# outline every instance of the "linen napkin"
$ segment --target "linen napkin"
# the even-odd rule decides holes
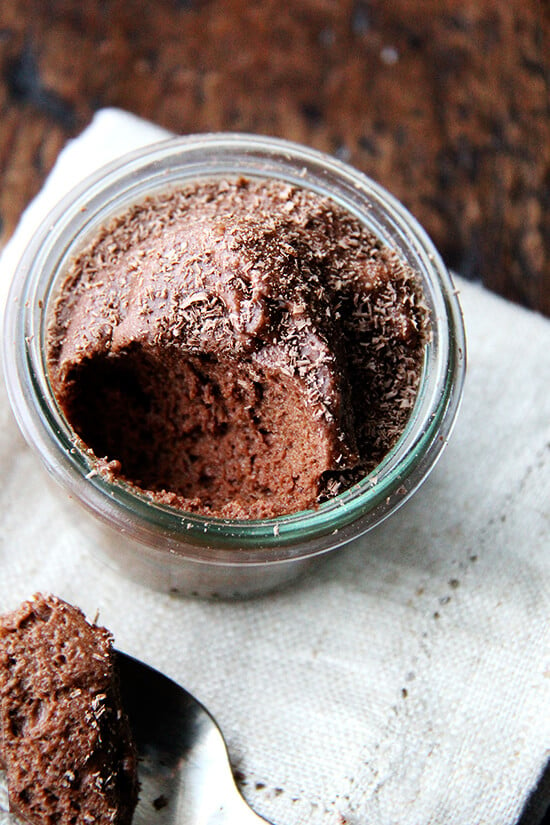
[[[314,572],[285,590],[246,602],[213,603],[158,594],[124,579],[94,559],[89,539],[78,530],[78,508],[70,519],[39,462],[20,437],[1,384],[0,395],[0,611],[9,610],[37,590],[52,592],[80,606],[114,631],[118,647],[146,661],[182,683],[207,705],[222,727],[243,794],[258,812],[278,825],[474,825],[536,825],[549,804],[550,699],[550,322],[492,295],[480,287],[457,279],[467,326],[469,369],[463,405],[449,446],[427,482],[404,507],[379,528],[325,560]],[[37,222],[66,191],[96,167],[130,149],[167,136],[161,129],[116,109],[98,112],[91,125],[65,148],[43,189],[27,210],[0,261],[0,284],[4,296],[14,267]]]

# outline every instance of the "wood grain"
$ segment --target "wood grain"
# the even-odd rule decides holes
[[[83,128],[97,108],[114,104],[180,133],[220,130],[239,130],[287,137],[335,154],[370,174],[400,198],[425,226],[451,266],[509,298],[550,315],[550,6],[537,0],[392,0],[290,0],[285,5],[273,0],[156,0],[2,0],[0,7],[0,215],[6,240],[25,205],[38,189],[66,139]]]

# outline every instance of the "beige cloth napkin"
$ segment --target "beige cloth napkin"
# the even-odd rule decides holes
[[[459,280],[469,342],[469,370],[462,410],[449,446],[427,482],[394,517],[355,544],[333,555],[311,575],[282,592],[244,603],[211,603],[163,596],[124,580],[95,560],[75,518],[67,518],[50,481],[18,433],[2,387],[0,397],[0,610],[9,609],[37,590],[51,591],[77,604],[111,628],[119,646],[178,679],[207,705],[222,726],[244,795],[259,812],[279,825],[463,825],[516,823],[550,756],[550,322]],[[43,190],[29,208],[0,262],[3,293],[23,246],[40,216],[88,171],[125,151],[165,136],[161,130],[122,112],[104,109],[85,132],[65,148]],[[532,825],[539,821],[549,797],[534,799],[520,822]]]

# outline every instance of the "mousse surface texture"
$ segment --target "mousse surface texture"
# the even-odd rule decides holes
[[[74,431],[98,461],[99,471],[125,480],[158,501],[209,517],[236,518],[269,518],[308,509],[350,487],[374,468],[400,437],[414,405],[429,329],[428,313],[415,274],[344,208],[316,193],[275,180],[219,178],[194,182],[138,203],[101,230],[71,264],[49,320],[49,368],[56,397]]]
[[[129,825],[137,799],[137,757],[126,718],[121,708],[115,654],[110,633],[103,628],[88,623],[81,611],[55,597],[38,594],[11,613],[0,617],[0,762],[6,770],[11,810],[33,825]]]

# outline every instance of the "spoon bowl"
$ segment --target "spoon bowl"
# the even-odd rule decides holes
[[[140,799],[133,818],[133,825],[257,825],[268,822],[251,810],[239,792],[235,784],[224,739],[216,722],[204,706],[182,687],[158,671],[125,654],[118,653],[123,705],[128,715],[138,750],[139,762]]]

